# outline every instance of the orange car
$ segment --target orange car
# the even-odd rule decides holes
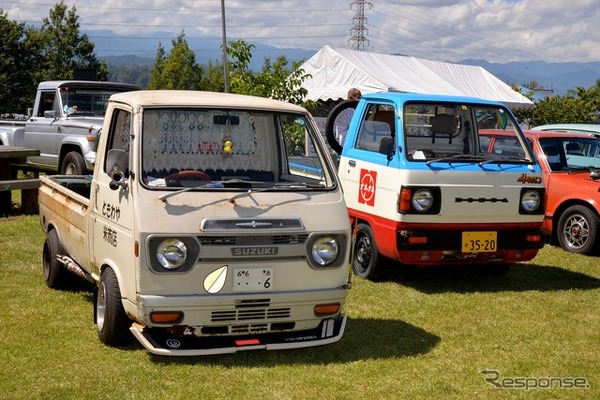
[[[543,228],[549,242],[553,244],[558,244],[565,250],[576,253],[593,254],[600,250],[599,234],[600,224],[600,136],[592,134],[538,131],[525,131],[526,136],[540,162],[543,171],[546,189],[546,217],[544,221]],[[511,149],[518,149],[515,137],[498,130],[486,130],[480,138],[480,150],[489,157],[514,157],[519,155],[511,153]]]

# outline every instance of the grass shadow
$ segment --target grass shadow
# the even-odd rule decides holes
[[[518,291],[534,291],[591,290],[600,288],[600,279],[582,273],[570,271],[562,268],[531,263],[527,264],[519,263],[513,265],[508,273],[504,276],[494,276],[479,272],[473,268],[443,266],[426,268],[406,267],[388,268],[382,281],[397,283],[430,294],[436,294],[449,292],[464,293]]]
[[[339,343],[318,347],[302,349],[274,351],[257,351],[241,352],[233,354],[196,357],[166,357],[149,354],[152,361],[161,365],[182,364],[194,365],[198,364],[228,367],[271,367],[280,366],[340,364],[366,360],[411,357],[422,355],[432,351],[442,339],[422,329],[402,321],[385,319],[352,319],[348,318],[345,334]]]

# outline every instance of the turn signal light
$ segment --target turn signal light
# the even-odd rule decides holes
[[[401,212],[407,212],[409,211],[411,206],[412,192],[409,188],[402,188],[401,191],[400,195],[398,199],[398,211]]]
[[[183,312],[179,311],[174,312],[152,312],[150,315],[150,320],[154,323],[159,323],[163,324],[168,323],[180,323],[183,319]]]
[[[324,304],[316,305],[314,308],[314,312],[316,316],[326,315],[330,315],[338,313],[340,310],[341,306],[338,302],[333,304]]]
[[[526,241],[527,240],[529,242],[541,242],[542,240],[541,235],[535,235],[531,234],[533,235],[527,235]]]

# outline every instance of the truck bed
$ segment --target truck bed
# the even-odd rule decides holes
[[[87,238],[88,226],[87,214],[90,203],[89,196],[90,196],[91,176],[58,175],[56,176],[40,176],[40,186],[38,195],[40,219],[42,227],[46,233],[52,229],[56,229],[64,252],[83,266],[89,265],[89,258]]]

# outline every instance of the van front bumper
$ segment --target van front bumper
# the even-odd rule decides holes
[[[347,318],[344,314],[333,318],[323,319],[317,328],[300,331],[274,332],[263,334],[231,336],[206,336],[202,337],[173,335],[169,329],[163,328],[146,328],[134,323],[130,330],[140,343],[150,352],[154,354],[168,356],[197,356],[234,353],[241,351],[260,350],[282,350],[312,347],[330,344],[337,342],[342,338],[345,328]]]

